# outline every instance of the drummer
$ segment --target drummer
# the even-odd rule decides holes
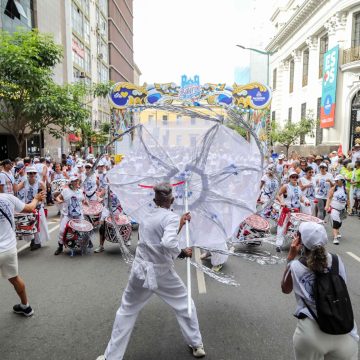
[[[27,205],[32,202],[36,194],[40,192],[46,192],[46,187],[44,182],[39,179],[38,172],[36,168],[32,166],[27,166],[26,171],[27,179],[26,179],[18,185],[18,191],[24,190],[24,201]],[[41,203],[37,206],[39,226],[38,224],[39,232],[34,234],[34,239],[31,240],[30,246],[30,250],[33,251],[39,249],[46,242],[50,239],[47,222],[44,209],[44,205],[45,204]]]
[[[51,175],[51,181],[52,183],[55,181],[68,179],[68,176],[65,170],[63,170],[63,167],[61,163],[55,163],[54,170],[52,174]],[[57,216],[61,215],[62,205],[63,204],[58,203],[56,199],[60,193],[60,191],[54,191],[54,193],[52,195],[58,210]]]
[[[274,164],[270,164],[267,168],[266,173],[262,178],[261,180],[260,189],[261,191],[259,199],[259,203],[264,204],[268,203],[270,200],[274,198],[277,190],[279,186],[279,182],[275,176],[275,168]]]
[[[69,221],[73,219],[83,219],[83,210],[82,203],[86,201],[84,198],[83,192],[80,188],[80,182],[77,176],[71,176],[69,186],[62,190],[61,194],[57,196],[57,201],[64,204],[62,211],[62,218],[60,223],[60,227],[58,243],[58,247],[54,254],[54,255],[58,255],[63,252],[63,238],[65,229]],[[89,243],[89,247],[93,247],[90,241]]]
[[[15,180],[15,184],[19,185],[20,183],[25,181],[27,178],[26,173],[26,169],[24,163],[19,162],[15,167],[15,171],[14,176]],[[25,189],[21,189],[16,192],[16,197],[20,200],[24,202],[25,202]]]
[[[82,183],[82,187],[87,200],[90,201],[97,201],[98,199],[97,192],[98,182],[95,174],[92,174],[91,169],[92,171],[92,164],[90,163],[86,163],[85,166],[85,178],[83,182]]]
[[[302,193],[300,188],[298,184],[299,175],[294,171],[290,169],[289,174],[289,183],[282,185],[279,192],[277,196],[277,200],[279,201],[282,208],[280,214],[278,222],[276,241],[276,251],[280,252],[283,245],[284,240],[284,236],[290,219],[290,212],[300,212],[301,203],[305,204],[305,206],[310,206],[310,203]]]
[[[301,207],[303,213],[305,213],[309,215],[315,216],[315,188],[314,171],[313,167],[309,166],[305,168],[305,176],[299,178],[299,185],[301,190],[303,194],[307,199],[310,203],[310,207],[304,206]]]
[[[98,190],[98,194],[100,197],[104,197],[107,189],[108,183],[107,185],[106,179],[105,164],[101,159],[97,165],[97,172]]]
[[[101,224],[99,230],[100,238],[100,242],[99,247],[97,247],[94,251],[94,253],[99,253],[104,251],[105,233],[105,226],[106,218],[110,215],[109,206],[110,205],[112,213],[115,215],[119,215],[123,213],[123,211],[119,200],[115,193],[114,193],[110,190],[111,191],[106,191],[105,201],[104,207],[101,218]],[[125,245],[130,246],[130,240],[126,242],[125,241]],[[110,200],[109,202],[108,196],[108,192],[110,192]]]

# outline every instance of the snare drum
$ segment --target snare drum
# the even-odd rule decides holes
[[[125,243],[129,242],[131,237],[132,231],[131,221],[130,220],[126,215],[122,214],[116,214],[115,216],[114,214],[114,219],[117,227],[118,227],[120,235],[122,236],[123,240]],[[119,239],[117,238],[116,233],[113,222],[111,216],[108,216],[105,220],[105,239],[113,243],[118,243]]]
[[[24,236],[29,235],[33,235],[38,232],[38,216],[37,211],[34,213],[17,213],[14,215],[15,221],[15,231],[17,235],[21,237]]]
[[[89,221],[81,219],[73,219],[68,222],[64,234],[64,245],[69,248],[73,249],[77,247],[82,249],[86,248],[89,242],[91,233],[93,229],[93,225]]]
[[[83,205],[83,211],[86,218],[93,226],[93,227],[97,227],[100,224],[101,216],[104,207],[101,203],[97,201],[91,201],[90,200],[89,205]]]
[[[252,214],[243,221],[240,225],[237,237],[239,240],[249,244],[261,244],[261,238],[265,237],[265,234],[269,233],[270,229],[270,225],[268,221],[260,216],[256,214]]]

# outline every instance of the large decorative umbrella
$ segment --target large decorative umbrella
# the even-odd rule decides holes
[[[180,215],[189,210],[193,219],[182,234],[183,246],[196,246],[214,250],[223,249],[226,242],[232,235],[241,222],[248,216],[256,212],[256,203],[259,193],[259,185],[263,168],[263,156],[256,138],[249,141],[224,125],[223,120],[214,115],[205,115],[199,110],[185,110],[181,107],[169,106],[166,109],[188,116],[195,117],[203,122],[203,127],[197,130],[196,135],[183,136],[175,142],[170,141],[171,133],[167,132],[162,136],[140,124],[132,128],[133,144],[131,150],[119,165],[115,166],[107,175],[112,190],[119,198],[126,213],[140,224],[154,206],[154,199],[153,185],[165,181],[173,184],[175,201],[172,209]],[[189,269],[190,263],[188,259],[188,275],[189,299],[191,289]],[[242,120],[241,116],[229,110],[229,115]]]

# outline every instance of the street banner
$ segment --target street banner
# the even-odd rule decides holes
[[[336,91],[337,87],[338,62],[339,52],[339,45],[331,49],[324,54],[323,76],[321,105],[320,126],[322,128],[326,128],[333,127],[335,123]]]

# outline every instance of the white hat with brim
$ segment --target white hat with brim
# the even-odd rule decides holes
[[[328,168],[328,166],[325,162],[321,162],[323,163],[320,163],[319,168],[324,167]]]
[[[71,176],[70,177],[70,182],[76,181],[80,179],[76,176],[74,175],[73,175]]]
[[[298,178],[299,176],[300,175],[293,170],[290,170],[288,174],[289,179],[290,177],[296,175]]]
[[[85,167],[91,167],[92,169],[93,165],[91,163],[87,163],[86,162]]]
[[[34,164],[36,162],[40,162],[39,158],[34,158],[33,160]]]
[[[281,160],[285,159],[285,155],[284,154],[280,154],[278,158],[280,160]]]
[[[26,166],[26,173],[37,173],[37,172],[36,168],[32,166],[28,166],[27,168]]]
[[[327,244],[328,240],[327,234],[325,229],[323,225],[313,222],[302,222],[299,227],[299,231],[301,235],[301,240],[303,244],[308,250],[312,250],[315,246],[323,246]]]
[[[335,177],[335,181],[336,181],[340,180],[345,181],[345,178],[340,174],[339,174]]]

